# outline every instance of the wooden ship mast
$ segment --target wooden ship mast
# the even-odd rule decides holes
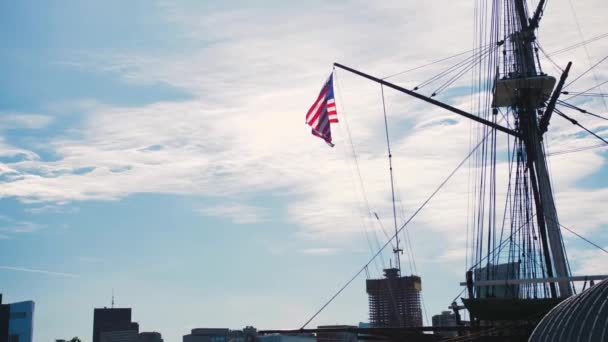
[[[478,204],[475,214],[476,219],[474,249],[469,270],[466,275],[467,298],[463,299],[464,307],[453,305],[456,309],[467,308],[474,322],[487,322],[538,318],[562,300],[574,294],[573,281],[582,279],[571,275],[560,226],[543,142],[572,63],[567,63],[558,80],[542,71],[537,34],[546,3],[540,0],[534,11],[529,13],[526,0],[491,1],[490,29],[485,31],[485,38],[479,40],[478,51],[485,49],[491,52],[479,57],[479,65],[493,71],[491,79],[480,77],[477,90],[484,106],[480,106],[475,115],[435,99],[434,95],[426,96],[413,89],[406,88],[339,63],[334,66],[482,124],[483,134],[479,140],[486,147],[477,152],[482,155],[476,167],[481,168],[480,177],[481,184],[476,188]],[[506,134],[509,138],[509,159],[511,167],[502,226],[497,221],[496,180],[497,134]],[[602,277],[587,276],[583,279],[601,279]]]

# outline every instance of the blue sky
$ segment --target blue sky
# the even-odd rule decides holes
[[[93,307],[109,306],[113,289],[118,306],[132,307],[142,330],[159,330],[167,341],[177,341],[193,327],[297,328],[370,258],[370,245],[385,242],[377,224],[369,219],[348,143],[347,122],[358,154],[369,209],[379,213],[385,227],[391,227],[391,210],[378,86],[344,73],[338,73],[341,124],[335,130],[336,148],[331,149],[311,136],[302,119],[335,60],[382,76],[471,48],[473,3],[454,5],[396,1],[373,4],[362,1],[263,2],[133,1],[54,1],[23,1],[0,4],[0,285],[6,301],[35,300],[35,342],[76,336],[91,339]],[[465,120],[387,91],[401,222],[468,152],[470,127]],[[465,268],[467,171],[457,177],[412,224],[410,234],[428,316],[444,309],[457,293]],[[562,223],[607,247],[605,202],[608,198],[606,152],[598,149],[550,158]],[[544,48],[552,51],[601,34],[606,3],[598,0],[576,3],[576,16],[585,19],[579,32],[569,4],[550,3],[541,36]],[[312,324],[356,323],[368,319],[363,277],[356,281]],[[607,272],[608,259],[565,234],[575,274]],[[597,143],[563,122],[553,121],[548,150],[558,151]],[[608,46],[604,40],[554,59],[562,65],[572,58],[578,74],[603,57]],[[466,109],[467,103],[460,84],[442,98]],[[395,80],[409,87],[434,73],[432,69]],[[602,122],[580,116],[580,121],[605,134]],[[608,112],[599,100],[584,103],[599,114]],[[591,76],[578,81],[581,91],[595,83]],[[598,79],[608,79],[607,66],[595,70]],[[380,261],[369,270],[378,277]]]

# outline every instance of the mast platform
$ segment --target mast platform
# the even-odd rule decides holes
[[[535,107],[545,102],[550,98],[556,82],[556,78],[551,76],[542,75],[522,78],[505,78],[497,80],[494,87],[494,93],[492,105],[493,108],[502,107],[509,107],[517,105],[521,98],[521,94],[526,94],[526,99],[532,103]]]

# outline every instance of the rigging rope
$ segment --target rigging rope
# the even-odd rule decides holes
[[[608,33],[605,33],[581,42],[568,46],[559,50],[555,51],[549,53],[548,56],[554,56],[571,50],[582,46],[586,46],[588,44],[604,38],[608,37]]]
[[[392,162],[392,155],[390,145],[387,116],[386,111],[386,106],[385,102],[384,89],[383,85],[380,85],[382,101],[384,122],[385,126],[385,130],[389,165],[390,183],[391,187],[392,203],[394,223],[395,233],[395,242],[396,248],[394,249],[396,266],[400,273],[401,270],[400,260],[399,253],[400,253],[399,246],[399,238],[397,234],[397,220],[395,198],[394,182]]]
[[[391,189],[393,213],[395,233],[395,243],[396,247],[394,249],[396,266],[399,271],[399,275],[401,276],[401,264],[399,254],[403,252],[399,247],[399,234],[397,226],[397,218],[395,196],[394,179],[392,161],[392,154],[390,144],[386,107],[384,91],[384,86],[380,84],[381,90],[384,122],[389,163],[389,168]],[[393,298],[393,303],[395,306],[395,313],[399,318],[402,322],[402,318],[396,305],[397,305]],[[427,312],[422,295],[421,296],[421,300],[425,315],[426,320],[428,324]],[[408,259],[410,262],[410,270],[413,272],[411,261],[408,253]],[[389,281],[388,285],[391,296],[393,296]]]
[[[411,260],[412,265],[410,267],[412,271],[412,274],[418,274],[417,269],[413,248],[411,242],[411,238],[408,230],[404,230],[403,236],[403,240],[405,241],[407,248],[408,256],[408,260]],[[398,193],[397,200],[399,204],[400,216],[400,221],[405,221],[406,217],[405,211],[403,203],[401,199],[402,197],[399,191]]]
[[[537,215],[535,214],[527,221],[520,225],[518,229],[512,232],[508,237],[501,241],[499,245],[494,248],[490,253],[494,253],[495,252],[500,253],[504,247],[507,242],[511,242],[512,237],[517,233],[524,227],[531,222],[533,222],[531,220]],[[470,271],[481,264],[484,260],[488,258],[490,254],[489,254],[484,257],[485,258],[480,259],[477,263],[469,268],[468,267],[468,271]]]
[[[363,180],[358,160],[358,156],[352,137],[345,108],[340,84],[337,72],[334,67],[334,75],[339,99],[338,104],[341,108],[341,112],[343,113],[344,121],[347,132],[348,139],[351,150],[359,182],[361,192],[365,205],[365,209],[371,219],[372,213]],[[367,234],[367,225],[364,219],[363,224],[365,230],[366,236],[371,253],[374,254],[374,249],[371,245],[371,242]],[[376,233],[372,226],[372,233],[376,243],[377,248],[380,248],[380,243]],[[379,275],[380,273],[378,265],[375,261],[374,265]],[[382,268],[385,268],[384,259],[381,258]]]
[[[598,148],[602,147],[606,147],[606,144],[596,144],[598,145],[593,145],[584,147],[580,147],[575,149],[565,150],[554,152],[547,153],[546,156],[557,156],[559,155],[571,153],[584,151]]]
[[[560,71],[559,72],[563,73],[564,69],[560,66],[552,59],[550,54],[547,53],[544,49],[539,43],[540,42],[536,42],[536,45],[545,57],[545,58],[549,60],[556,69]]]
[[[408,219],[386,243],[374,254],[370,260],[347,281],[322,307],[306,321],[300,329],[303,329],[313,320],[340,294],[373,262],[377,256],[381,254],[382,252],[402,230],[404,230],[407,226],[419,213],[434,197],[447,183],[465,163],[477,150],[489,135],[488,133],[485,138],[476,145],[469,153],[456,167],[447,177],[427,198]]]
[[[587,114],[604,120],[608,120],[608,118],[602,116],[597,114],[592,113],[586,110],[571,104],[567,103],[563,101],[558,100],[558,104],[562,105],[571,109],[573,109],[585,114]]]
[[[413,71],[418,70],[425,67],[451,59],[477,50],[477,48],[469,50],[447,57],[419,66],[389,75],[382,78],[380,79],[384,80],[404,74]]]
[[[608,94],[596,93],[587,93],[577,92],[567,91],[563,91],[562,94],[568,95],[568,94],[580,96],[587,96],[592,97],[590,96],[597,97],[608,97]]]
[[[608,83],[608,80],[607,80],[590,88],[584,91],[579,93],[578,95],[574,95],[567,98],[564,100],[569,100],[573,98],[577,97],[584,93],[588,93],[591,90],[598,88],[603,85],[607,83]],[[603,93],[602,94],[603,96]]]
[[[389,239],[391,238],[388,234],[381,220],[376,212],[374,212],[373,215],[375,216],[378,223],[382,230],[382,231],[387,239]]]
[[[484,58],[491,55],[493,51],[497,49],[497,46],[493,49],[489,49],[485,54],[479,56],[479,60],[473,61],[467,65],[464,65],[462,69],[449,79],[445,83],[441,85],[432,93],[431,97],[435,96],[457,81],[461,77],[469,71],[473,69],[475,65],[483,62]]]
[[[607,59],[608,59],[608,55],[602,59],[592,66],[582,73],[577,77],[562,88],[564,89],[568,87],[572,84],[578,80],[586,74],[591,71]]]
[[[567,227],[563,225],[560,223],[558,223],[560,226],[576,236],[580,238],[586,242],[599,249],[607,254],[608,254],[608,250],[598,245],[584,237]]]
[[[573,124],[577,126],[578,126],[603,142],[608,145],[608,141],[582,125],[562,112],[556,109],[555,110],[556,113],[572,123]]]
[[[580,37],[584,40],[584,38],[582,30],[576,14],[576,13],[572,0],[569,0],[570,8],[571,8],[571,12],[575,21]],[[583,46],[589,64],[591,65],[591,60],[589,52],[586,45]],[[596,84],[599,83],[597,76],[595,72],[592,72],[592,74]],[[603,98],[602,97],[602,101],[606,110],[608,111],[608,104],[607,104],[605,99]],[[600,87],[599,90],[602,94],[603,92],[601,88]]]
[[[455,76],[454,76],[445,83],[452,81],[456,76],[456,80],[463,75],[466,71],[470,70],[475,66],[481,62],[485,56],[489,54],[497,48],[491,46],[486,48],[480,49],[479,53],[473,55],[458,63],[449,67],[438,74],[417,85],[413,90],[417,90],[430,84],[441,79],[446,76],[454,72],[457,72]],[[436,95],[434,92],[431,97]]]

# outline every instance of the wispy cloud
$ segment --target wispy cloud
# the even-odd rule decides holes
[[[47,126],[53,121],[53,117],[46,115],[26,113],[0,112],[0,129],[38,129],[43,128]]]
[[[253,206],[235,203],[231,203],[227,204],[223,204],[204,207],[197,210],[198,213],[205,216],[216,217],[229,219],[236,224],[250,224],[262,222],[268,220],[268,214],[267,209]]]
[[[466,3],[440,8],[405,2],[385,3],[356,1],[330,4],[321,11],[306,6],[278,8],[270,14],[265,8],[247,8],[199,16],[199,9],[167,2],[163,5],[169,20],[193,45],[189,53],[167,53],[153,56],[133,53],[109,54],[82,62],[81,67],[111,70],[127,80],[138,83],[164,83],[188,90],[195,98],[179,102],[159,102],[137,107],[91,106],[77,129],[82,134],[60,136],[45,142],[59,160],[43,161],[33,152],[0,143],[0,155],[30,152],[28,159],[5,165],[12,177],[0,187],[0,195],[15,197],[25,202],[58,202],[122,198],[133,193],[160,193],[222,196],[238,201],[238,195],[265,192],[284,192],[287,218],[305,239],[343,241],[329,238],[361,235],[362,230],[380,232],[377,224],[369,220],[365,199],[388,227],[392,214],[378,85],[338,71],[340,125],[335,130],[337,146],[332,150],[313,137],[301,122],[332,62],[341,61],[380,76],[427,63],[429,59],[470,49],[471,25],[452,24],[440,34],[426,27],[444,27],[443,15],[466,19],[473,10]],[[400,203],[400,221],[410,213],[469,151],[471,135],[475,134],[468,121],[387,91],[387,103],[393,150],[395,176]],[[608,189],[580,187],[582,179],[606,169],[606,156],[596,149],[549,160],[562,221],[581,224],[580,232],[592,232],[608,222],[603,203],[608,202]],[[466,242],[468,175],[473,170],[464,168],[412,224],[414,232],[441,234],[453,242],[441,252],[446,259],[462,260]],[[267,210],[240,202],[200,208],[201,215],[226,218],[241,224],[254,223],[269,219]],[[543,45],[550,50],[580,40],[574,33],[558,29],[570,15],[568,8],[555,4],[543,27]],[[546,140],[549,151],[595,143],[567,123],[555,117]],[[440,71],[436,67],[393,80],[409,88]],[[350,137],[354,143],[366,193],[359,186],[351,154]],[[599,0],[587,2],[580,11],[596,12],[607,4]],[[574,65],[587,65],[586,54],[573,50]],[[441,98],[466,109],[468,97]],[[591,55],[605,52],[605,41],[589,47]],[[592,16],[586,26],[599,31],[602,19]],[[339,19],[341,25],[327,29],[322,23]],[[499,163],[500,177],[505,176],[507,163]],[[556,56],[556,62],[565,66],[566,56]],[[589,103],[588,109],[601,108],[598,101]],[[582,79],[575,84],[585,90],[587,80]],[[393,32],[408,32],[407,39]],[[606,67],[596,72],[606,74]]]
[[[340,250],[337,248],[323,247],[319,247],[317,248],[307,248],[300,250],[300,253],[308,255],[317,256],[324,256],[337,254]]]
[[[29,207],[24,209],[24,211],[33,214],[43,214],[47,213],[64,214],[69,214],[78,212],[79,208],[74,206],[64,205],[47,204],[42,206],[34,207]]]
[[[43,226],[39,224],[31,222],[26,222],[20,221],[22,222],[16,222],[12,224],[5,226],[0,227],[0,231],[4,232],[13,233],[31,233],[40,230]]]
[[[27,221],[16,220],[4,215],[0,215],[0,222],[2,221],[5,223],[0,223],[0,232],[7,234],[13,234],[32,233],[44,228],[44,225],[38,223]]]
[[[43,274],[53,276],[57,276],[73,278],[79,278],[80,276],[76,274],[69,273],[59,272],[44,270],[34,269],[21,267],[7,266],[0,265],[0,269],[12,271],[35,273]]]
[[[570,257],[576,260],[576,266],[573,273],[577,275],[604,275],[608,274],[608,254],[600,250],[593,247],[590,247],[584,250],[580,249],[571,250]],[[603,248],[608,249],[608,246],[603,246]]]
[[[64,211],[60,203],[94,200],[117,200],[135,193],[185,194],[225,201],[199,210],[200,214],[247,224],[273,220],[276,214],[293,240],[268,243],[268,251],[277,259],[306,255],[314,262],[331,253],[351,252],[368,231],[373,249],[385,241],[381,226],[369,217],[368,207],[378,213],[387,230],[392,230],[392,213],[379,85],[338,70],[336,93],[341,123],[334,128],[336,147],[332,149],[311,135],[302,118],[336,60],[380,77],[470,49],[475,33],[470,19],[475,1],[455,1],[441,7],[426,1],[351,1],[275,2],[271,9],[266,2],[247,2],[209,10],[206,2],[161,1],[160,5],[167,21],[153,26],[178,30],[184,37],[170,37],[172,49],[136,51],[149,40],[121,46],[120,51],[89,49],[87,55],[65,49],[75,59],[61,66],[120,78],[132,85],[167,84],[193,95],[187,100],[126,107],[108,104],[107,99],[66,99],[48,106],[51,113],[80,113],[65,131],[54,131],[51,137],[35,134],[17,139],[7,134],[0,141],[1,196],[31,203],[29,214]],[[403,222],[469,151],[471,138],[475,141],[476,127],[458,117],[386,90],[386,97],[398,201],[398,222]],[[409,226],[421,275],[427,279],[443,278],[433,286],[448,286],[452,271],[463,277],[462,268],[448,265],[464,265],[470,186],[468,176],[476,170],[464,167]],[[608,223],[606,215],[607,189],[581,186],[582,181],[606,170],[606,154],[596,150],[549,158],[562,223],[591,237]],[[289,327],[295,320],[317,310],[310,294],[284,295],[279,283],[265,298],[253,295],[210,298],[210,303],[193,303],[194,294],[177,301],[193,307],[191,312],[200,312],[201,306],[228,307],[230,312],[251,311],[244,314],[268,326]],[[581,41],[567,2],[550,2],[538,38],[548,52]],[[557,116],[545,141],[550,152],[595,144]],[[588,38],[603,33],[608,1],[590,0],[575,4]],[[391,79],[409,89],[446,69],[447,63]],[[44,128],[54,123],[43,117],[17,116],[0,122],[0,133],[9,127]],[[552,58],[563,67],[570,57],[574,62],[571,79],[590,66],[584,49]],[[268,210],[247,199],[259,194],[280,194],[282,202]],[[599,256],[571,253],[571,259],[585,260],[581,270],[597,271]],[[608,51],[605,40],[586,45],[592,60]],[[7,266],[4,270],[73,277],[66,273]],[[469,110],[469,98],[439,95],[439,99]],[[439,311],[446,306],[441,297],[452,289],[425,298]],[[339,319],[358,319],[362,311],[342,309]],[[590,78],[584,77],[572,86],[572,91],[588,89]],[[585,109],[606,112],[599,102],[590,102]],[[359,169],[354,166],[350,138],[357,153]],[[595,130],[598,126],[579,116],[575,117]],[[559,75],[547,62],[543,72]],[[605,66],[596,70],[603,78],[607,75]],[[365,193],[360,187],[357,172],[361,172]],[[314,283],[327,292],[328,283]],[[434,90],[422,88],[420,92],[428,95]],[[181,338],[182,331],[175,331],[173,338]],[[496,176],[504,180],[504,171]]]

